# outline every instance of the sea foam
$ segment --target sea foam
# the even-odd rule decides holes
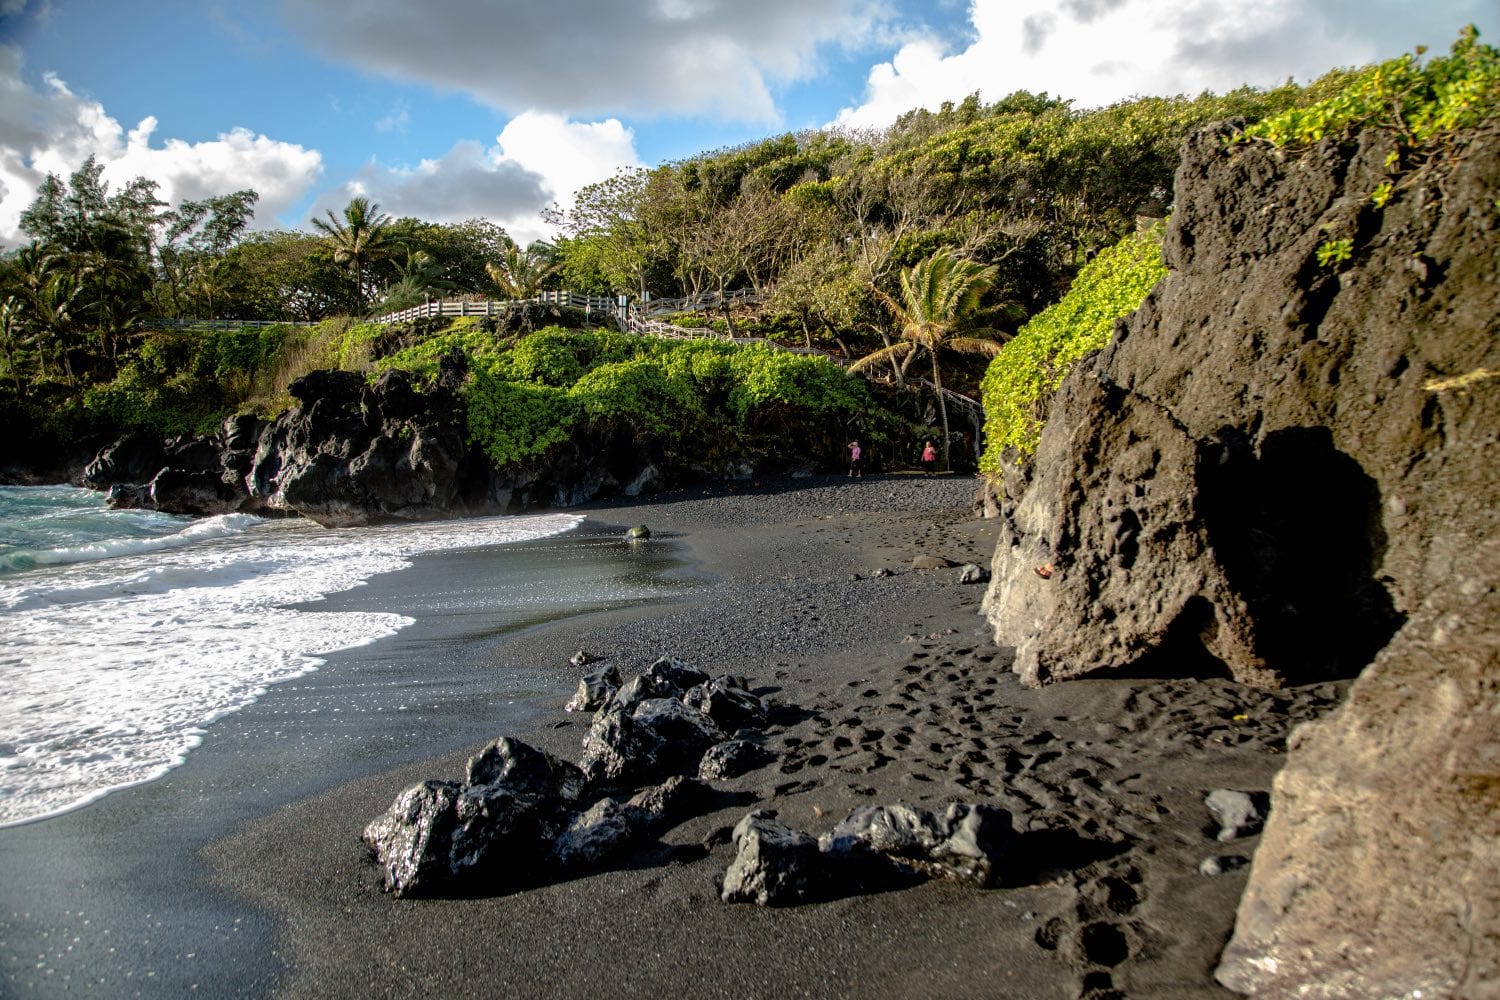
[[[36,568],[0,574],[0,826],[67,811],[117,788],[151,780],[184,760],[211,721],[250,703],[269,687],[317,668],[324,654],[376,641],[411,621],[396,614],[320,612],[305,605],[406,565],[422,552],[515,543],[565,532],[582,520],[574,515],[533,515],[340,530],[324,530],[303,521],[268,521],[239,514],[180,524],[158,523],[156,535],[108,538],[27,548]]]

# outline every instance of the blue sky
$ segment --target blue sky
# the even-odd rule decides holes
[[[262,194],[256,226],[296,228],[355,194],[369,195],[391,213],[442,221],[490,217],[524,241],[549,234],[540,211],[621,168],[660,163],[786,131],[828,127],[879,128],[904,111],[979,92],[990,101],[1018,89],[1046,90],[1092,107],[1143,94],[1189,93],[1312,78],[1328,68],[1392,57],[1421,44],[1445,51],[1464,24],[1475,23],[1492,44],[1500,34],[1500,6],[1492,0],[863,0],[423,0],[0,0],[0,246],[22,240],[15,221],[48,171],[66,175],[92,152],[114,185],[145,174],[171,202],[252,187]]]

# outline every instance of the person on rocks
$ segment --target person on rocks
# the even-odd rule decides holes
[[[924,477],[931,477],[935,466],[937,455],[934,445],[930,440],[926,440],[921,455],[921,461]]]
[[[850,467],[848,477],[862,477],[862,449],[858,440],[854,440],[849,444],[850,456]]]

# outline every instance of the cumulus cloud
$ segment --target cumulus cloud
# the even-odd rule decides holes
[[[368,196],[392,217],[413,216],[429,221],[455,222],[479,216],[501,224],[522,245],[550,233],[540,214],[553,203],[568,206],[579,188],[612,175],[619,169],[639,166],[632,133],[618,121],[575,122],[553,114],[526,112],[511,120],[489,148],[475,141],[460,141],[441,157],[421,161],[416,167],[393,167],[371,162],[349,181],[319,199],[315,215],[331,210],[337,215],[352,196]]]
[[[1421,45],[1445,51],[1464,24],[1477,23],[1489,35],[1497,26],[1491,0],[1429,0],[1418,7],[1405,0],[1077,0],[972,0],[969,14],[975,33],[969,46],[951,53],[934,38],[915,38],[869,72],[863,104],[841,110],[836,123],[856,127],[884,126],[909,109],[959,100],[976,90],[991,101],[1022,89],[1073,99],[1079,107],[1101,106],[1135,96],[1224,91],[1246,84],[1274,87],[1290,77],[1305,81],[1335,67],[1357,65],[1395,56]]]
[[[802,79],[815,73],[820,46],[858,46],[884,29],[884,0],[651,0],[637,4],[612,0],[431,0],[417,5],[406,0],[368,0],[353,7],[344,0],[282,0],[283,18],[309,45],[328,56],[369,72],[471,94],[488,105],[509,112],[530,109],[584,117],[605,114],[712,115],[734,120],[772,123],[778,119],[771,89],[777,84]]]
[[[309,191],[322,170],[321,153],[236,127],[212,140],[191,143],[169,137],[161,145],[152,145],[157,119],[147,117],[128,131],[98,103],[76,95],[55,75],[44,76],[45,89],[38,91],[21,80],[21,53],[12,47],[0,46],[0,244],[13,245],[24,240],[18,220],[48,172],[67,177],[93,154],[104,167],[103,178],[116,190],[140,175],[158,182],[158,197],[171,203],[227,193],[249,187],[261,194],[255,217],[261,226],[274,226],[276,216],[289,210]]]

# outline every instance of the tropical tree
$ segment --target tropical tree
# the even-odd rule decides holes
[[[542,291],[548,280],[558,273],[560,265],[554,247],[542,241],[535,241],[524,250],[513,244],[505,248],[498,262],[493,261],[486,264],[487,274],[503,296],[514,299],[533,298]]]
[[[330,209],[326,211],[326,219],[312,218],[312,225],[320,232],[335,261],[348,267],[353,278],[355,303],[361,312],[366,304],[365,273],[371,263],[385,256],[389,248],[388,232],[390,217],[381,212],[378,205],[363,197],[354,197],[342,212],[342,221]]]
[[[921,350],[930,356],[933,382],[943,426],[943,454],[945,470],[950,467],[949,422],[942,380],[940,357],[943,349],[993,358],[1002,346],[996,340],[964,335],[965,323],[976,312],[983,294],[995,280],[997,269],[961,257],[950,248],[944,248],[900,273],[900,302],[872,285],[873,293],[891,315],[899,329],[899,341],[866,355],[850,366],[850,371],[861,371],[881,362],[909,359]]]

